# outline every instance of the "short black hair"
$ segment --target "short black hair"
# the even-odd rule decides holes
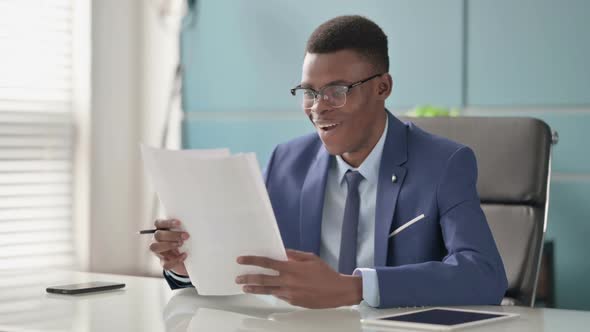
[[[349,15],[345,16],[338,16],[322,24],[316,28],[309,38],[306,47],[306,52],[319,54],[328,53],[349,49],[357,52],[368,60],[378,70],[382,72],[389,72],[389,61],[387,41],[387,37],[381,28],[374,22],[362,16],[356,15]]]

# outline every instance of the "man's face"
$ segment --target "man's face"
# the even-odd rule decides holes
[[[314,125],[324,145],[330,154],[334,155],[353,154],[368,149],[372,149],[371,142],[373,137],[380,136],[381,125],[385,120],[383,103],[387,96],[383,96],[383,79],[387,80],[387,78],[378,77],[353,88],[347,93],[345,106],[338,108],[332,107],[320,98],[311,109],[303,109]],[[343,50],[337,52],[322,54],[306,53],[303,65],[301,86],[318,90],[328,85],[348,85],[376,74],[379,74],[369,62],[352,50]]]

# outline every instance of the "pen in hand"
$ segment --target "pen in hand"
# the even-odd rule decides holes
[[[137,233],[140,234],[152,234],[159,230],[166,231],[170,230],[170,228],[159,228],[155,229],[151,229],[141,230]]]

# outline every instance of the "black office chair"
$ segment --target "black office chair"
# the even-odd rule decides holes
[[[553,136],[550,128],[545,122],[532,118],[500,117],[445,117],[427,118],[399,117],[403,122],[411,122],[428,132],[465,144],[473,149],[477,158],[479,173],[477,186],[483,210],[486,216],[505,266],[509,285],[503,304],[534,306],[536,289],[547,222],[551,168],[551,145],[557,142],[557,134]]]

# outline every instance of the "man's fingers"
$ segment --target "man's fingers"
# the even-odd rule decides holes
[[[167,241],[170,242],[178,242],[183,241],[189,238],[189,234],[185,232],[171,231],[161,230],[157,230],[154,234],[154,239],[161,242]]]
[[[183,264],[183,261],[181,260],[171,260],[169,261],[163,261],[161,265],[163,269],[167,270],[171,270],[180,267],[181,264]]]
[[[254,294],[272,295],[286,302],[291,303],[293,299],[293,295],[291,291],[287,288],[274,286],[265,286],[247,285],[242,288],[245,293]]]
[[[186,258],[186,253],[179,253],[178,251],[172,250],[171,251],[167,251],[157,254],[156,254],[159,258],[167,260],[182,259]]]
[[[150,251],[151,251],[157,254],[160,254],[164,252],[176,249],[181,245],[177,242],[152,242],[149,247]]]
[[[184,253],[178,256],[164,255],[163,255],[161,259],[161,264],[164,269],[169,270],[174,268],[183,263],[187,256],[187,255],[188,254]]]
[[[279,288],[274,290],[273,290],[271,295],[272,295],[286,302],[291,303],[292,299],[292,292],[285,288]]]
[[[183,264],[187,256],[186,253],[180,253],[178,248],[182,245],[183,241],[189,238],[189,234],[185,232],[165,230],[179,227],[182,223],[178,220],[174,219],[158,219],[154,221],[154,225],[157,229],[153,236],[154,240],[149,246],[150,251],[160,258],[160,262],[162,267],[167,270],[170,270]]]
[[[313,253],[290,249],[287,249],[286,252],[288,258],[294,260],[301,261],[313,259],[318,256]]]
[[[237,263],[244,265],[252,265],[272,269],[278,271],[286,271],[288,268],[287,262],[283,261],[275,260],[267,257],[257,256],[241,256],[237,258]]]
[[[291,299],[289,297],[277,295],[273,293],[272,295],[279,299],[284,301],[290,303]]]
[[[245,293],[271,295],[279,289],[279,287],[275,286],[260,286],[246,285],[248,286],[243,286],[242,288]]]
[[[261,274],[253,274],[249,275],[241,275],[236,278],[236,283],[239,284],[251,285],[270,286],[283,286],[284,282],[280,276],[273,276]]]
[[[154,226],[157,228],[172,228],[179,227],[181,223],[179,220],[173,219],[156,219],[154,222]]]

